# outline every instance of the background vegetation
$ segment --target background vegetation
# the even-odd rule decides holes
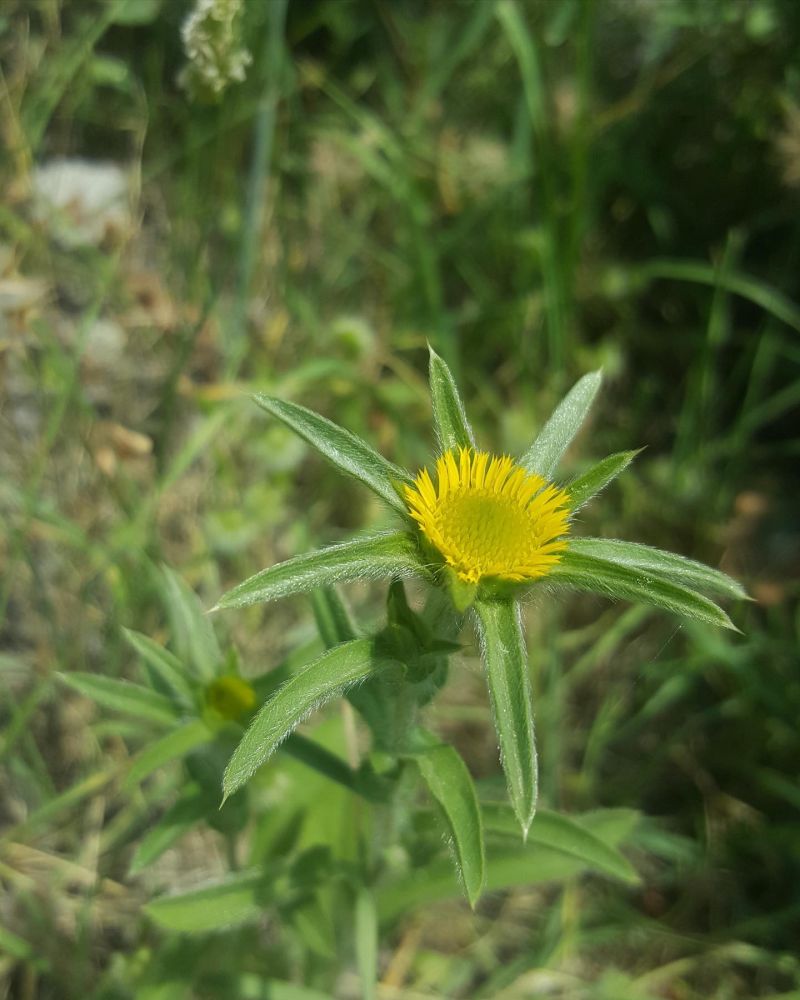
[[[180,32],[192,5],[176,0],[5,0],[0,7],[0,364],[3,378],[0,417],[0,990],[9,998],[358,997],[370,958],[351,938],[352,915],[305,904],[329,870],[345,862],[354,797],[286,754],[270,767],[248,807],[215,813],[220,760],[191,756],[130,780],[156,722],[99,708],[59,678],[78,671],[141,681],[141,662],[122,629],[134,629],[201,667],[212,640],[199,643],[186,584],[207,608],[230,585],[269,563],[379,521],[384,513],[246,401],[254,389],[308,403],[364,436],[395,461],[416,468],[431,456],[425,374],[427,340],[454,366],[484,446],[519,453],[575,377],[602,364],[607,388],[567,465],[575,472],[609,452],[646,445],[632,470],[586,511],[580,530],[655,544],[712,563],[743,580],[757,602],[732,612],[744,635],[731,637],[648,610],[543,596],[527,621],[546,806],[616,824],[642,881],[637,885],[529,859],[470,911],[447,867],[382,901],[378,997],[800,998],[800,901],[797,467],[800,390],[800,8],[793,0],[377,0],[245,1],[226,52],[232,79],[215,92],[198,54],[189,64]],[[301,600],[213,619],[221,663],[267,686],[319,646],[312,606]],[[467,647],[427,722],[457,745],[480,782],[503,788],[475,650]],[[164,891],[191,890],[266,855],[283,861],[256,886],[244,881],[230,927],[209,897],[189,907],[211,921],[185,935],[180,917],[145,908]],[[348,721],[337,708],[307,726],[314,740],[341,750]],[[361,621],[380,620],[380,595],[359,585],[346,593]],[[447,866],[446,852],[420,817],[414,843]],[[253,54],[251,65],[230,69],[239,48]]]

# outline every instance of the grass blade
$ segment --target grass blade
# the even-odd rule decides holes
[[[646,571],[662,578],[666,581],[736,599],[747,599],[748,595],[740,583],[723,572],[677,554],[660,550],[643,544],[613,539],[591,538],[574,538],[569,543],[570,550],[584,555],[601,558],[616,564]]]
[[[531,472],[537,473],[547,479],[552,479],[556,468],[563,454],[577,433],[585,419],[601,384],[602,374],[598,371],[583,376],[573,387],[557,407],[532,445],[518,463]]]
[[[436,745],[414,755],[414,761],[431,794],[440,807],[452,839],[457,871],[464,887],[470,906],[474,909],[483,888],[485,876],[485,857],[481,814],[472,777],[459,753],[450,745]]]
[[[372,641],[364,639],[342,644],[327,651],[292,677],[268,700],[255,717],[234,752],[226,768],[223,778],[223,802],[246,782],[300,723],[315,710],[340,695],[351,686],[365,680],[389,661],[376,660]]]
[[[375,899],[371,889],[362,886],[358,892],[355,905],[355,940],[356,962],[361,981],[361,993],[363,1000],[375,1000],[378,974],[378,920]]]
[[[153,900],[145,906],[145,912],[161,927],[178,932],[201,933],[223,929],[255,921],[259,918],[269,898],[269,882],[265,873],[260,871],[233,874],[217,884]]]
[[[194,692],[185,674],[183,665],[180,660],[169,651],[146,635],[131,629],[123,628],[122,631],[125,638],[132,647],[142,658],[182,700],[191,705],[194,700]]]
[[[579,509],[608,485],[615,478],[625,470],[641,449],[629,451],[620,452],[607,457],[594,465],[584,473],[576,478],[565,487],[570,499],[570,508],[573,512]]]
[[[512,806],[526,837],[535,812],[537,795],[538,773],[528,663],[521,625],[519,607],[515,601],[478,602],[474,605],[495,726]]]
[[[194,667],[198,675],[206,680],[213,679],[223,658],[215,633],[196,594],[178,574],[164,565],[162,569],[164,590],[173,637],[180,659]]]
[[[406,472],[385,459],[360,438],[307,408],[258,393],[253,396],[254,401],[263,409],[281,421],[315,448],[342,471],[361,481],[395,509],[406,515],[407,510],[393,483],[412,482]]]
[[[459,392],[449,368],[445,361],[429,346],[430,357],[429,364],[429,380],[434,419],[439,445],[442,451],[454,448],[474,446],[475,442]]]
[[[225,593],[212,610],[243,607],[256,603],[274,600],[354,579],[377,579],[398,576],[407,576],[420,572],[420,564],[411,542],[405,532],[392,532],[352,540],[295,557],[261,571]]]
[[[640,568],[620,564],[594,555],[590,556],[573,549],[570,542],[570,547],[563,555],[562,559],[550,572],[547,579],[553,584],[596,593],[614,599],[620,599],[646,603],[705,623],[736,630],[729,618],[716,604],[692,590],[670,582]]]

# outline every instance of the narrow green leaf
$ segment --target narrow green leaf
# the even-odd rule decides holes
[[[600,370],[583,376],[573,387],[558,406],[527,452],[521,458],[519,464],[531,472],[537,473],[546,479],[551,480],[559,461],[580,428],[600,387],[602,377]]]
[[[285,753],[350,791],[363,797],[370,801],[385,801],[385,795],[381,795],[376,787],[364,780],[361,773],[352,769],[339,757],[318,743],[295,732],[289,735],[280,747],[281,751]]]
[[[144,687],[125,681],[82,672],[72,672],[67,674],[58,674],[59,678],[70,687],[91,698],[104,707],[153,722],[164,724],[174,724],[179,717],[178,711],[169,699]]]
[[[274,600],[349,580],[408,576],[421,573],[422,565],[406,532],[397,531],[356,539],[297,556],[261,571],[225,593],[212,610],[247,606],[254,603]]]
[[[138,843],[130,864],[129,873],[135,875],[156,860],[178,840],[209,813],[209,807],[213,808],[206,795],[197,785],[192,784],[182,793],[180,797],[147,832]]]
[[[326,648],[330,648],[342,642],[350,641],[357,638],[357,630],[352,620],[347,606],[337,591],[332,587],[323,587],[314,590],[311,594],[311,601],[314,615],[320,637]]]
[[[255,921],[259,918],[269,897],[267,893],[269,882],[264,872],[260,871],[234,874],[217,884],[183,893],[155,899],[145,906],[145,911],[157,924],[171,931],[200,933],[222,929]]]
[[[342,644],[327,651],[288,680],[258,712],[233,754],[226,768],[223,779],[223,801],[244,784],[299,724],[316,709],[340,695],[351,686],[365,680],[390,661],[376,660],[372,641],[365,639]]]
[[[165,566],[162,570],[165,587],[165,596],[175,645],[181,660],[192,665],[199,676],[207,680],[212,680],[223,658],[214,630],[197,596],[180,576]]]
[[[597,593],[606,597],[647,603],[681,615],[721,627],[736,629],[725,612],[710,600],[691,590],[636,567],[618,564],[609,560],[573,551],[571,546],[563,555],[561,560],[548,574],[547,580],[555,585]]]
[[[616,564],[644,571],[660,577],[669,582],[737,599],[747,599],[748,595],[740,583],[723,572],[677,554],[661,550],[638,543],[612,539],[592,538],[573,538],[569,543],[571,551],[584,555],[600,558]]]
[[[605,458],[577,477],[565,487],[570,499],[570,509],[574,512],[580,508],[602,490],[627,467],[642,449],[638,449],[614,454]]]
[[[125,785],[129,788],[137,784],[166,763],[184,756],[190,751],[198,746],[211,740],[213,734],[202,720],[194,720],[169,732],[159,739],[149,745],[136,757],[126,778]]]
[[[474,436],[455,382],[449,368],[443,359],[429,346],[430,357],[429,362],[429,382],[435,426],[440,447],[443,452],[449,449],[475,446]]]
[[[194,702],[194,692],[191,685],[186,676],[184,667],[180,660],[169,651],[146,635],[131,629],[123,628],[122,631],[125,638],[132,647],[158,674],[165,682],[188,706]]]
[[[512,601],[481,602],[474,605],[495,726],[512,806],[526,838],[536,808],[538,773],[528,662],[521,625],[519,605]]]
[[[357,965],[361,981],[363,1000],[375,1000],[378,971],[378,920],[374,895],[368,887],[360,887],[356,898],[354,919],[355,929],[355,948]]]
[[[561,815],[548,810],[539,809],[528,835],[528,845],[541,845],[556,849],[579,859],[590,868],[631,884],[639,882],[639,877],[632,865],[617,848],[608,844],[589,828],[581,824],[580,819]],[[498,834],[518,837],[518,828],[515,817],[504,803],[483,804],[482,811],[487,834]]]
[[[254,401],[266,411],[281,421],[315,448],[341,470],[362,482],[393,507],[405,515],[408,511],[393,483],[411,482],[407,473],[384,458],[360,438],[316,413],[304,407],[259,393],[253,396]]]
[[[435,745],[414,755],[414,761],[431,794],[440,807],[452,839],[457,870],[470,904],[474,908],[481,893],[485,877],[485,858],[481,814],[472,777],[459,753],[450,745]]]

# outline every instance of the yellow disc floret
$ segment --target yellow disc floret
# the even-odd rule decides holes
[[[414,486],[405,486],[405,496],[411,516],[416,520],[424,534],[462,581],[476,584],[483,576],[512,581],[530,580],[546,575],[559,560],[566,543],[563,538],[569,531],[569,498],[566,492],[514,463],[510,457],[499,457],[465,448],[447,450],[436,462],[436,487],[427,469],[423,469],[416,478]]]

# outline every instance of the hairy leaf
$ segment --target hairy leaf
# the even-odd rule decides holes
[[[230,590],[221,598],[213,610],[237,607],[278,599],[345,581],[357,579],[375,579],[410,575],[421,572],[421,565],[412,543],[405,532],[397,531],[352,540],[298,556],[261,571]]]
[[[510,601],[478,602],[474,605],[495,726],[512,806],[526,837],[536,808],[538,773],[528,662],[522,631],[518,603]]]
[[[617,453],[607,457],[594,465],[584,473],[576,478],[565,487],[570,499],[570,510],[576,511],[602,490],[628,466],[641,449]]]
[[[677,614],[718,626],[735,629],[727,615],[713,602],[690,589],[664,580],[662,577],[639,568],[620,564],[600,557],[587,555],[573,549],[570,542],[570,547],[563,555],[561,560],[548,574],[547,580],[553,584],[597,593],[610,598],[642,602],[666,609]]]
[[[443,452],[453,448],[474,446],[475,442],[458,389],[449,368],[445,362],[433,349],[429,347],[430,356],[429,365],[429,381],[435,426],[440,447]]]
[[[601,373],[597,371],[586,375],[581,378],[557,407],[550,418],[529,449],[521,458],[519,464],[531,472],[538,473],[546,479],[551,480],[560,459],[580,428],[593,402],[601,383]]]
[[[179,718],[178,711],[169,699],[147,688],[125,681],[93,674],[80,672],[73,672],[58,675],[64,683],[95,701],[104,707],[152,722],[163,724],[174,724]]]
[[[350,687],[366,679],[390,663],[375,657],[373,641],[365,639],[342,644],[327,651],[292,677],[270,698],[256,715],[230,759],[223,777],[223,801],[243,785],[302,721],[316,709],[340,695]]]
[[[360,438],[316,413],[297,404],[276,399],[263,394],[256,394],[252,397],[258,405],[281,421],[315,448],[342,471],[361,481],[394,508],[403,514],[407,514],[406,506],[393,484],[411,481],[407,473],[384,458]]]

